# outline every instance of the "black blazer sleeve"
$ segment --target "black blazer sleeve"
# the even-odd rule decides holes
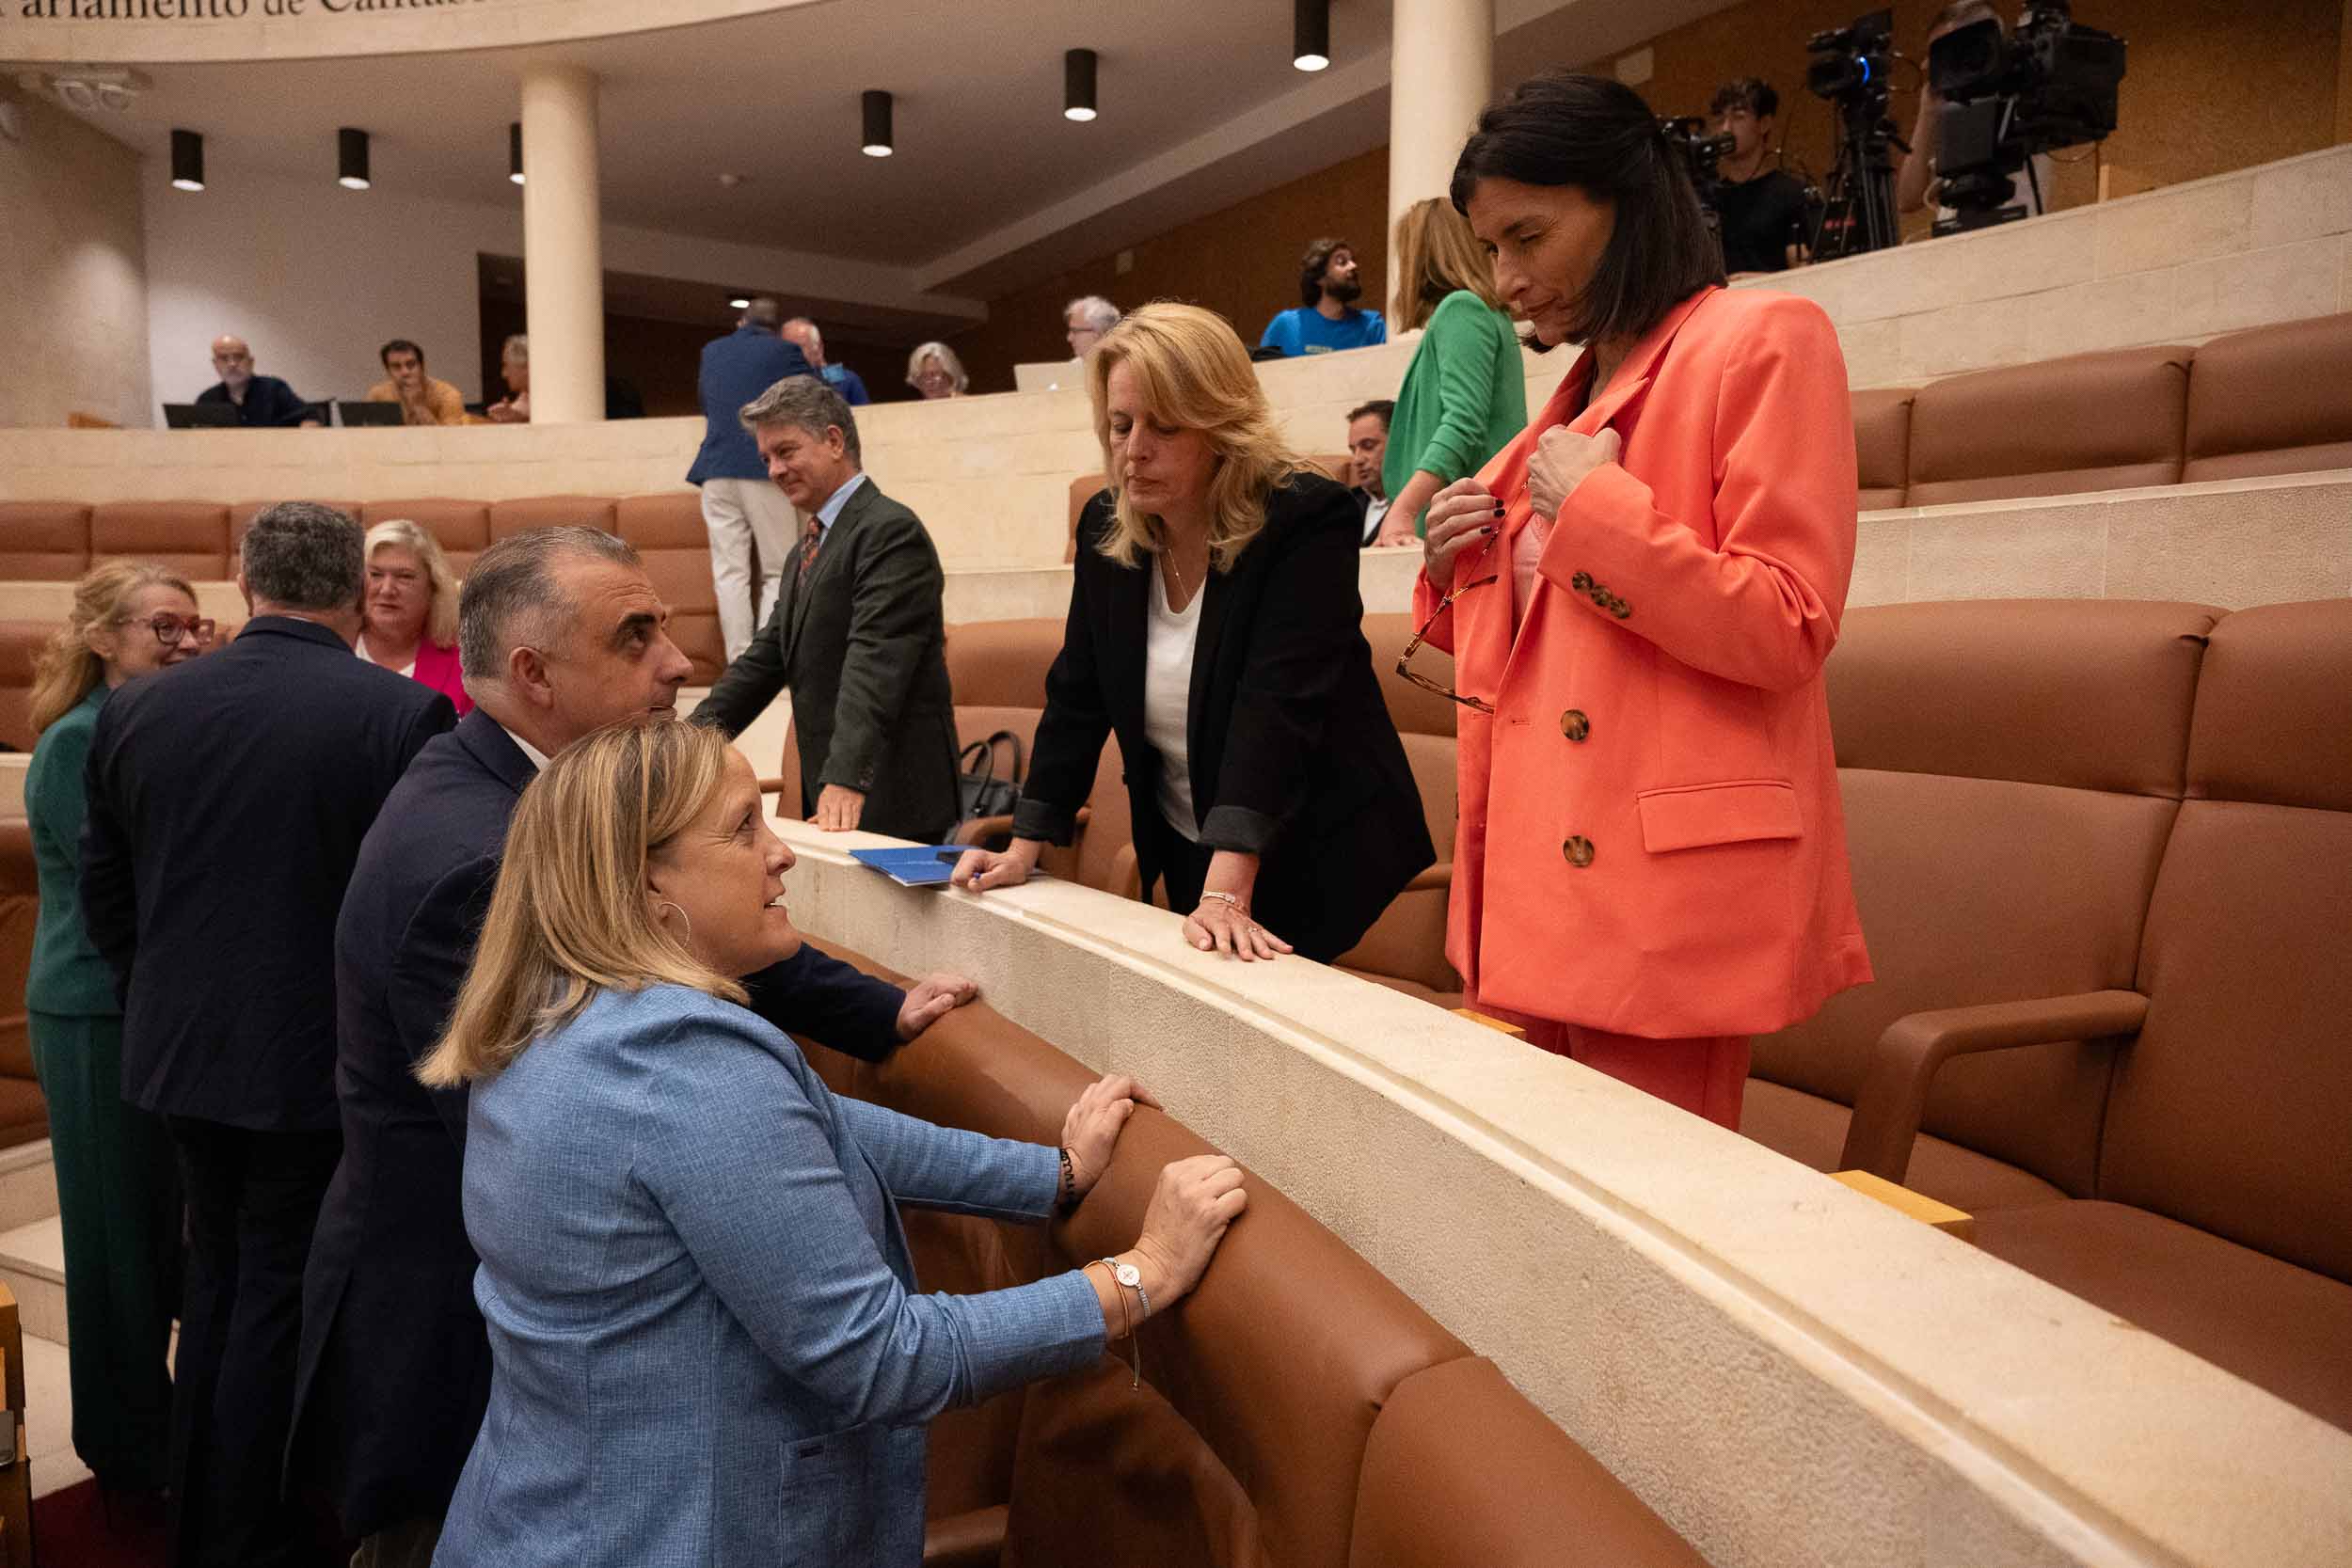
[[[135,890],[128,839],[110,785],[108,764],[116,733],[102,706],[85,766],[83,784],[88,800],[81,839],[80,890],[86,927],[91,942],[115,974],[118,1001],[127,1000],[137,933]]]
[[[756,719],[787,685],[783,641],[784,619],[790,596],[788,590],[780,594],[769,623],[727,667],[691,717],[692,722],[718,728],[732,740]]]
[[[1068,846],[1075,835],[1076,813],[1088,798],[1112,721],[1098,668],[1089,585],[1106,564],[1096,547],[1110,523],[1109,491],[1103,491],[1086,504],[1078,531],[1072,597],[1066,622],[1064,643],[1046,674],[1046,705],[1034,736],[1030,764],[1014,813],[1014,836]]]
[[[745,978],[751,1010],[787,1033],[800,1035],[861,1060],[882,1063],[900,1047],[896,1024],[906,992],[805,944],[792,957]]]
[[[424,896],[391,952],[385,995],[400,1046],[412,1065],[432,1050],[445,1028],[475,952],[481,923],[485,915],[501,864],[497,856],[469,861],[445,874]],[[467,1122],[467,1091],[462,1088],[429,1090],[437,1117],[462,1148]]]
[[[1236,689],[1213,806],[1201,824],[1202,842],[1215,848],[1263,854],[1296,815],[1318,768],[1340,684],[1362,665],[1358,518],[1344,490],[1329,485],[1276,492],[1263,545],[1272,552]]]
[[[945,577],[932,544],[913,513],[895,505],[869,515],[856,537],[849,631],[835,702],[833,736],[820,783],[864,792],[872,790],[876,772],[889,750],[925,656],[933,649]]]

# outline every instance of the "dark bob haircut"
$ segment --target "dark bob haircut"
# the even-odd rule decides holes
[[[1450,185],[1451,203],[1467,216],[1469,201],[1482,179],[1497,178],[1534,186],[1575,186],[1615,206],[1614,227],[1594,276],[1575,304],[1568,336],[1577,342],[1639,339],[1699,289],[1726,281],[1720,244],[1708,227],[1688,170],[1668,147],[1649,106],[1636,91],[1612,79],[1555,70],[1530,79],[1483,112],[1457,162]]]
[[[1307,248],[1301,258],[1300,291],[1303,305],[1311,309],[1320,302],[1323,279],[1332,255],[1343,248],[1353,252],[1354,247],[1344,238],[1317,238]]]
[[[420,345],[410,340],[395,339],[385,343],[379,351],[379,361],[388,365],[389,356],[395,352],[404,352],[414,355],[421,369],[424,362],[424,355]]]

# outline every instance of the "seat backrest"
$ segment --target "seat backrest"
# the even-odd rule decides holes
[[[1857,457],[1858,506],[1863,510],[1896,508],[1907,504],[1911,419],[1917,389],[1880,388],[1854,391],[1851,395]]]
[[[2184,483],[2352,467],[2352,312],[2256,328],[2214,339],[2199,347],[2189,380]]]
[[[1754,1041],[1753,1074],[1851,1106],[1873,1045],[1892,1021],[1915,1011],[2131,987],[2149,895],[2178,805],[2202,639],[2220,613],[2206,607],[2115,601],[1963,601],[1854,609],[1825,668],[1854,889],[1877,981],[1836,996],[1810,1020]],[[1935,1078],[1927,1130],[2026,1169],[2077,1196],[2091,1192],[2111,1053],[2102,1045],[1973,1054],[1948,1063]]]
[[[1413,1374],[1393,1389],[1372,1428],[1359,1497],[1348,1568],[1704,1568],[1699,1554],[1587,1451],[1548,1419],[1483,1356],[1443,1362]]]
[[[58,623],[33,621],[0,621],[0,743],[16,752],[30,752],[37,739],[29,720],[29,696],[39,655],[61,626]]]
[[[707,685],[715,680],[727,662],[718,618],[718,600],[711,567],[708,535],[696,493],[684,491],[623,498],[609,505],[611,514],[598,525],[612,529],[637,550],[653,583],[671,611],[670,636],[694,666],[690,684]],[[499,514],[492,514],[493,536],[501,537]]]
[[[30,1050],[28,1022],[24,1001],[39,912],[38,875],[28,822],[19,819],[0,819],[0,1077],[35,1081],[37,1076]]]
[[[1398,613],[1365,614],[1361,624],[1391,721],[1395,725],[1419,792],[1428,829],[1440,863],[1450,863],[1454,838],[1458,782],[1455,757],[1456,705],[1397,675],[1396,662],[1419,625],[1413,616]],[[1443,953],[1449,887],[1442,884],[1408,888],[1383,911],[1359,945],[1340,958],[1341,966],[1365,974],[1406,979],[1440,995],[1460,992],[1463,984]],[[1453,660],[1442,649],[1425,647],[1414,654],[1413,669],[1442,683],[1452,681]]]
[[[2142,947],[2137,986],[2152,1001],[2146,1025],[2118,1066],[2099,1165],[2098,1196],[2153,1211],[2344,1282],[2352,1276],[2352,599],[2266,606],[2228,615],[2213,631],[2198,684],[2187,761],[2187,792],[2164,854]]]
[[[1065,564],[1074,562],[1080,520],[1087,503],[1105,487],[1106,476],[1100,471],[1079,476],[1071,482],[1068,502],[1067,535],[1064,558]]]
[[[0,502],[0,580],[71,580],[79,578],[90,563],[89,536],[90,505],[77,502],[26,500]]]
[[[490,507],[488,502],[445,498],[414,499],[363,502],[357,515],[364,528],[390,519],[406,519],[423,529],[440,546],[453,572],[462,580],[469,573],[475,559],[491,542]]]
[[[228,507],[219,503],[185,501],[116,501],[97,503],[90,512],[90,554],[92,559],[125,558],[160,564],[193,580],[222,580],[231,576],[232,543],[228,530]]]
[[[2194,349],[2168,345],[2087,354],[1954,376],[1919,388],[1911,414],[1907,504],[1916,506],[2068,494],[2177,483],[2181,475],[2188,378]]]

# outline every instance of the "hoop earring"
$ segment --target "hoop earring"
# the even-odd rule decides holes
[[[655,909],[666,909],[675,911],[679,919],[685,923],[687,927],[686,942],[690,944],[693,941],[691,918],[681,907],[668,900],[656,900]]]

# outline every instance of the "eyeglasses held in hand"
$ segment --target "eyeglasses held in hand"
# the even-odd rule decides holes
[[[157,612],[144,622],[163,646],[177,646],[185,638],[192,639],[195,644],[200,647],[210,643],[215,634],[215,622],[210,618],[180,616],[170,612]]]
[[[1474,710],[1491,715],[1496,711],[1492,705],[1478,697],[1463,694],[1453,688],[1409,668],[1409,660],[1420,650],[1432,628],[1460,596],[1479,587],[1489,585],[1499,580],[1500,572],[1491,572],[1451,589],[1415,633],[1401,654],[1396,666],[1396,673],[1408,683]],[[1493,546],[1491,535],[1481,547],[1473,568]]]

